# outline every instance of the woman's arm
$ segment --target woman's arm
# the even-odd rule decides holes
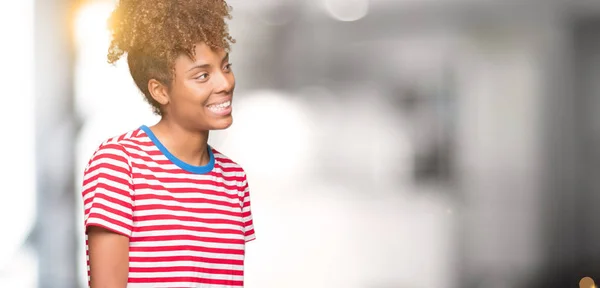
[[[87,238],[90,284],[91,288],[125,288],[128,282],[129,258],[129,238],[132,234],[133,220],[133,188],[132,169],[127,151],[122,145],[112,142],[106,142],[99,147],[90,161],[84,173],[82,193],[84,208],[84,216]]]
[[[90,284],[91,288],[124,288],[127,286],[129,265],[129,238],[123,235],[109,231],[109,230],[95,226],[90,226],[87,231],[88,239],[90,274]]]

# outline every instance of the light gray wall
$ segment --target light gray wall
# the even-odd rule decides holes
[[[35,73],[36,139],[37,224],[32,239],[38,253],[39,265],[39,288],[77,288],[77,275],[78,263],[76,255],[76,225],[83,225],[76,222],[74,189],[73,172],[73,157],[77,123],[73,113],[73,73],[74,63],[71,36],[71,22],[74,1],[66,0],[37,0],[35,4],[35,51]]]

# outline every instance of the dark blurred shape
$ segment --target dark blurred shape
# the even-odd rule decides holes
[[[558,68],[557,79],[564,87],[559,87],[560,95],[549,95],[548,128],[547,173],[546,213],[545,224],[547,228],[546,241],[546,261],[535,279],[520,287],[576,287],[581,279],[585,276],[600,280],[600,218],[597,213],[600,206],[600,177],[598,177],[598,168],[600,164],[600,100],[600,21],[600,14],[590,10],[582,16],[578,12],[566,22],[568,39],[566,61]]]

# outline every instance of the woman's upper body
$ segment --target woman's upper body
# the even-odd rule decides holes
[[[83,182],[83,196],[86,228],[102,229],[101,236],[91,235],[89,239],[91,265],[92,277],[109,277],[116,280],[120,274],[122,283],[129,283],[129,287],[242,287],[245,243],[255,238],[250,207],[250,197],[246,175],[240,166],[213,148],[208,147],[209,163],[201,166],[190,165],[180,160],[167,150],[148,127],[143,127],[108,140],[99,147],[87,166]]]
[[[154,287],[242,287],[245,243],[255,238],[250,209],[250,200],[246,175],[241,167],[207,144],[210,130],[227,129],[232,123],[232,103],[235,80],[229,61],[229,46],[233,41],[228,32],[225,20],[230,17],[230,8],[224,0],[120,0],[109,21],[112,39],[108,54],[109,63],[115,63],[125,54],[133,80],[161,120],[152,127],[145,126],[105,141],[93,155],[85,171],[82,193],[84,203],[89,276],[91,288]]]

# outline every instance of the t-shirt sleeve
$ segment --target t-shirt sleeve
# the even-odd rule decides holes
[[[242,209],[243,224],[244,236],[246,243],[256,239],[255,231],[254,229],[253,218],[251,210],[250,191],[246,177],[244,176],[243,190],[240,195],[240,198]]]
[[[114,143],[112,144],[104,144],[98,149],[90,161],[84,173],[83,182],[82,193],[84,208],[84,220],[86,231],[88,227],[93,226],[100,227],[125,236],[130,237],[132,232],[133,218],[133,186],[130,159],[124,148],[118,144]]]

